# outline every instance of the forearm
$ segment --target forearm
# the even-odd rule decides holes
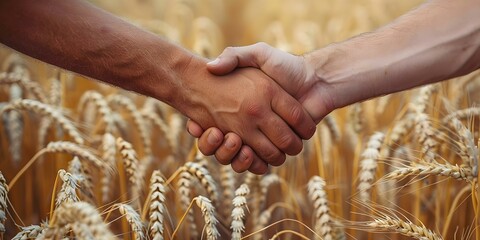
[[[181,69],[187,66],[193,55],[181,48],[165,41],[159,37],[136,27],[82,0],[57,1],[53,0],[34,1],[22,0],[0,1],[0,41],[6,45],[28,55],[57,66],[115,85],[130,90],[154,97],[171,104],[175,104],[175,95],[182,87],[182,78],[177,74],[185,72]]]
[[[315,77],[318,81],[327,83],[331,88],[332,101],[335,108],[346,106],[352,103],[430,83],[436,82],[466,74],[480,67],[480,0],[461,0],[457,1],[441,0],[432,0],[398,19],[392,23],[376,31],[359,36],[337,44],[333,44],[315,52],[306,55],[307,63],[315,68]]]

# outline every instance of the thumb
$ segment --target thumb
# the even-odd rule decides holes
[[[190,119],[188,119],[186,126],[187,130],[189,134],[196,138],[199,138],[204,132],[203,128],[197,123],[194,121]]]
[[[208,63],[207,64],[207,68],[212,74],[219,75],[223,75],[227,74],[231,72],[235,69],[239,67],[252,67],[261,68],[264,64],[267,58],[267,53],[270,46],[264,43],[257,43],[257,44],[241,47],[228,47],[214,60]]]

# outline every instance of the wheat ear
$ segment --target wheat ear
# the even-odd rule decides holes
[[[163,215],[165,211],[165,196],[166,190],[164,185],[165,181],[162,176],[160,170],[155,170],[152,174],[150,181],[150,192],[151,192],[149,201],[150,205],[149,216],[149,223],[150,235],[153,240],[163,240],[163,229],[164,231],[163,222],[164,217]]]
[[[234,173],[231,167],[226,165],[222,165],[220,168],[220,184],[223,190],[222,193],[222,215],[226,222],[230,222],[231,220],[231,213],[233,209],[231,205],[232,204],[228,204],[233,201],[235,189],[235,178]]]
[[[22,227],[21,226],[21,231],[16,234],[12,239],[13,240],[19,240],[36,239],[43,233],[45,232],[45,228],[41,226],[35,225],[30,225],[32,226]]]
[[[116,141],[116,145],[122,157],[124,166],[126,171],[129,176],[129,182],[133,185],[131,190],[132,194],[132,198],[134,202],[139,204],[138,200],[141,194],[143,187],[143,177],[138,169],[138,161],[137,154],[132,145],[128,142],[119,137]]]
[[[460,149],[460,155],[465,164],[471,168],[473,176],[476,177],[478,174],[478,161],[477,148],[471,131],[466,128],[461,121],[456,118],[452,118],[449,123],[452,128],[457,132],[460,138],[461,142],[457,143]]]
[[[436,91],[436,87],[432,85],[428,85],[430,86],[425,86],[420,89],[420,92],[417,98],[411,105],[411,109],[415,114],[415,122],[416,124],[415,131],[418,137],[419,142],[422,144],[422,152],[425,160],[432,161],[435,157],[436,152],[438,145],[436,138],[435,140],[436,131],[433,127],[430,119],[426,112],[427,108],[428,102],[432,94]]]
[[[211,201],[207,198],[203,196],[199,196],[195,198],[196,205],[200,208],[205,221],[205,227],[207,238],[209,240],[213,240],[217,239],[220,235],[217,229],[216,225],[218,221],[215,217],[215,209],[213,206]]]
[[[64,203],[55,210],[50,227],[45,234],[47,239],[54,238],[62,238],[65,236],[69,229],[71,229],[74,235],[79,239],[115,239],[114,236],[103,221],[98,211],[91,205],[85,202]]]
[[[231,235],[232,240],[240,240],[241,238],[241,234],[244,230],[245,229],[244,222],[245,213],[244,208],[248,208],[247,205],[247,201],[246,197],[249,193],[250,191],[247,184],[242,184],[235,192],[235,197],[232,202],[234,207],[231,214],[232,219],[232,223],[231,224],[230,229],[232,229],[232,237]]]
[[[196,239],[198,236],[197,226],[196,226],[192,209],[188,209],[191,200],[190,197],[190,190],[192,187],[192,174],[187,171],[181,171],[179,176],[179,180],[177,181],[178,197],[179,195],[180,206],[182,210],[187,211],[187,220],[189,224],[188,225],[190,229],[189,232],[191,238]]]
[[[142,223],[140,215],[134,210],[132,206],[125,204],[121,203],[116,205],[118,207],[121,214],[124,215],[131,227],[134,234],[134,239],[139,240],[146,239],[145,230],[144,224]]]
[[[98,110],[96,110],[100,113],[102,121],[103,121],[106,127],[105,132],[111,133],[115,131],[114,119],[113,118],[113,113],[104,97],[99,93],[95,91],[86,91],[81,97],[79,101],[79,103],[77,107],[77,111],[80,113],[84,113],[83,109],[89,109],[91,108],[86,108],[87,103],[91,101],[94,103]]]
[[[212,176],[206,168],[197,163],[193,162],[187,162],[184,166],[185,171],[187,171],[197,178],[198,180],[205,189],[210,197],[211,200],[214,204],[218,202],[218,192],[217,188],[216,183]]]
[[[0,84],[18,84],[24,91],[33,95],[33,98],[39,101],[44,103],[48,103],[48,100],[45,93],[43,89],[38,82],[32,81],[30,80],[26,77],[21,74],[15,73],[7,73],[4,72],[0,73]]]
[[[76,193],[77,183],[80,176],[76,176],[62,169],[58,170],[58,174],[63,183],[60,191],[58,192],[56,200],[56,208],[58,208],[62,203],[69,202],[76,202],[80,201]]]
[[[107,96],[107,101],[112,105],[116,105],[125,108],[132,118],[134,123],[139,131],[139,132],[143,146],[143,152],[145,156],[149,157],[152,155],[151,146],[151,139],[148,131],[147,130],[145,120],[141,114],[138,110],[136,106],[132,101],[133,100],[121,95],[115,94]]]
[[[95,202],[95,197],[93,191],[93,183],[91,175],[89,170],[85,163],[86,162],[82,163],[79,158],[75,156],[69,163],[68,166],[68,171],[71,175],[75,176],[76,183],[79,185],[75,186],[80,190],[80,192],[83,196],[84,202],[86,198],[90,204]]]
[[[115,166],[116,160],[116,142],[115,137],[111,134],[107,132],[103,135],[102,142],[102,158],[107,164],[111,166]],[[101,180],[102,198],[102,202],[104,203],[108,202],[110,196],[110,192],[112,181],[112,175],[107,172],[103,172],[102,175]]]
[[[423,176],[433,175],[446,176],[451,177],[458,180],[464,180],[468,182],[472,181],[477,177],[474,177],[471,168],[463,166],[453,165],[447,163],[445,164],[441,164],[437,162],[428,162],[426,163],[416,164],[412,166],[405,167],[396,169],[385,176],[385,178],[392,178],[397,179],[412,175]]]
[[[5,232],[5,227],[4,225],[6,218],[8,190],[8,186],[4,177],[1,171],[0,172],[0,237],[3,237],[3,233]]]
[[[416,225],[409,221],[408,222],[398,219],[394,219],[387,216],[380,219],[376,219],[368,224],[368,226],[377,229],[384,231],[393,231],[401,234],[406,236],[421,240],[441,240],[442,238],[436,235],[436,233],[425,227]]]
[[[358,188],[360,200],[367,202],[370,198],[370,191],[377,167],[377,162],[380,157],[380,148],[382,144],[384,137],[384,133],[378,132],[371,136],[367,144],[367,148],[365,150],[362,154],[362,159],[360,163],[359,183]]]
[[[458,110],[449,114],[442,119],[442,123],[445,124],[449,123],[450,122],[452,118],[456,118],[460,120],[475,116],[479,116],[480,114],[480,107],[469,107],[471,108],[467,108],[459,110]]]
[[[339,127],[337,122],[335,118],[332,114],[330,114],[324,117],[323,121],[327,127],[330,132],[330,134],[332,137],[334,142],[338,142],[340,139],[341,135]]]
[[[315,231],[321,236],[323,240],[332,240],[332,230],[331,223],[330,210],[328,206],[328,202],[327,195],[324,189],[326,184],[322,178],[318,176],[313,176],[308,183],[308,193],[311,199],[314,204],[316,221],[315,224]]]
[[[84,144],[84,140],[81,134],[72,122],[64,116],[62,112],[55,108],[51,106],[34,100],[26,99],[20,99],[22,100],[17,100],[8,104],[2,109],[2,113],[7,111],[14,110],[21,110],[23,109],[37,113],[53,119],[62,127],[62,129],[70,135],[76,143],[80,144]]]

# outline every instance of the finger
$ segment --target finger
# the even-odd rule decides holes
[[[279,115],[302,139],[310,139],[316,131],[316,126],[314,121],[311,117],[305,110],[299,102],[289,95],[283,91],[284,94],[276,94],[272,99],[272,107],[273,111]]]
[[[188,119],[186,126],[188,133],[192,136],[196,138],[200,138],[201,136],[204,132],[203,128],[198,124],[194,121],[190,119]]]
[[[216,150],[215,155],[217,161],[224,165],[226,165],[230,164],[237,154],[242,146],[242,141],[240,137],[236,134],[234,133],[227,133],[221,146]]]
[[[253,136],[245,138],[245,144],[251,147],[256,155],[257,156],[264,161],[269,164],[277,164],[280,162],[284,161],[286,157],[284,153],[279,150],[260,130],[257,134],[256,132]]]
[[[254,160],[251,165],[249,169],[248,170],[252,173],[259,175],[263,175],[263,174],[267,173],[268,169],[268,164],[260,159],[254,159]]]
[[[301,140],[289,126],[278,116],[273,116],[264,120],[259,126],[260,129],[271,142],[281,151],[287,154],[291,155],[295,155],[299,153],[303,148],[303,144]],[[283,164],[284,158],[282,159],[277,159],[274,161],[267,162],[272,165],[277,166]]]
[[[244,172],[244,171],[248,170],[254,161],[263,161],[257,157],[251,148],[245,145],[244,144],[239,152],[233,159],[231,163],[232,168],[235,172],[240,173]]]
[[[216,75],[224,75],[232,71],[238,67],[252,67],[261,68],[265,63],[269,56],[271,52],[272,47],[265,43],[257,43],[252,45],[240,47],[228,47],[214,60],[208,63],[207,64],[207,69],[212,73]]]
[[[198,145],[199,149],[202,153],[203,154],[207,156],[214,154],[216,150],[220,147],[222,143],[224,138],[223,133],[218,129],[213,127],[208,129],[201,136],[198,141]]]

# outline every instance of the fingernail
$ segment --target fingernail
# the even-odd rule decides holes
[[[232,149],[236,146],[235,145],[234,141],[232,141],[227,138],[225,141],[225,147]]]
[[[217,57],[216,59],[207,63],[209,65],[215,65],[219,63],[220,61],[219,57],[218,59]]]
[[[248,157],[248,155],[243,151],[241,151],[241,155],[240,160],[244,162],[247,161]]]
[[[220,140],[221,139],[212,132],[210,132],[207,139],[208,143],[213,145],[217,144]]]

